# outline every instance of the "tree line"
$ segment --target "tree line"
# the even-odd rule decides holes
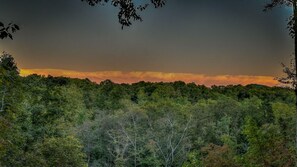
[[[41,166],[56,167],[108,166],[125,167],[129,166],[146,167],[154,166],[167,167],[179,166],[186,167],[227,167],[235,167],[244,166],[249,167],[294,166],[296,161],[295,142],[295,104],[296,98],[294,92],[291,88],[265,86],[252,84],[246,86],[236,85],[208,87],[180,81],[165,83],[140,82],[132,84],[116,84],[109,80],[104,81],[98,84],[86,79],[76,79],[63,77],[43,76],[34,74],[26,77],[19,76],[19,70],[12,56],[4,52],[0,59],[0,166],[7,167]]]

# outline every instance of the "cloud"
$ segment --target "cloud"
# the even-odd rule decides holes
[[[81,72],[68,70],[52,69],[21,69],[21,75],[26,76],[32,74],[59,76],[62,76],[74,78],[80,78],[82,79],[87,78],[98,83],[104,80],[109,79],[117,83],[133,83],[141,81],[160,82],[185,81],[183,82],[189,83],[193,82],[197,84],[209,86],[214,85],[222,85],[239,84],[243,85],[252,84],[259,84],[271,86],[275,86],[279,83],[271,76],[258,76],[236,75],[219,75],[213,76],[200,74],[184,73],[176,73],[154,72],[133,72],[111,71],[85,72]]]

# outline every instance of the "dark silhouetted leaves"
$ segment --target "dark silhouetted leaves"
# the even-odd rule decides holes
[[[13,39],[12,34],[13,33],[14,33],[19,30],[20,30],[20,27],[18,25],[11,23],[10,22],[6,28],[5,26],[1,21],[0,23],[0,39],[4,39],[7,38]]]
[[[145,3],[141,5],[136,5],[136,0],[80,0],[87,2],[90,6],[94,6],[98,4],[102,5],[106,3],[111,2],[111,5],[118,8],[119,9],[118,18],[119,22],[122,26],[122,30],[124,26],[128,26],[132,25],[132,21],[142,21],[142,19],[139,13],[139,12],[144,10],[151,4],[156,8],[162,7],[164,6],[166,1],[164,0],[152,0],[149,2]]]
[[[5,27],[5,26],[1,21],[0,23],[0,39],[2,39],[9,38],[13,40],[12,32],[13,33],[14,33],[18,30],[20,30],[19,26],[15,24],[11,23],[7,24],[9,25]]]
[[[262,11],[267,11],[271,10],[276,7],[279,6],[284,5],[288,7],[293,7],[293,0],[271,0],[271,2],[266,5],[265,6],[264,10]],[[294,13],[289,17],[287,27],[289,29],[289,33],[293,39],[295,36],[295,29],[294,31],[295,20],[294,22],[295,18]]]

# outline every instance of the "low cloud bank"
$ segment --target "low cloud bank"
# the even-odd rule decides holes
[[[260,84],[270,86],[275,86],[279,84],[272,76],[258,76],[236,75],[219,75],[213,76],[200,74],[184,73],[176,73],[154,72],[133,72],[111,71],[85,72],[81,72],[68,70],[50,69],[21,69],[21,75],[26,76],[32,74],[44,75],[61,76],[75,78],[82,78],[80,79],[88,78],[93,81],[98,83],[104,80],[109,79],[117,83],[133,83],[141,81],[158,82],[164,82],[183,81],[187,83],[193,82],[197,84],[209,86],[214,85],[222,85],[239,84],[243,85],[252,84]]]

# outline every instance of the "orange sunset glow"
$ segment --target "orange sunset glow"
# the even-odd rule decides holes
[[[111,71],[85,72],[81,72],[68,70],[50,69],[21,69],[20,73],[22,76],[26,76],[32,74],[57,76],[61,76],[73,78],[78,78],[82,79],[87,78],[93,81],[98,83],[104,80],[109,79],[117,83],[133,83],[141,81],[154,82],[166,82],[183,81],[187,83],[193,82],[197,84],[209,86],[214,85],[234,85],[239,84],[243,85],[252,84],[258,84],[270,86],[275,86],[279,84],[273,77],[269,76],[258,76],[236,75],[219,75],[213,76],[200,74],[184,73],[176,73],[154,72],[133,72]]]

